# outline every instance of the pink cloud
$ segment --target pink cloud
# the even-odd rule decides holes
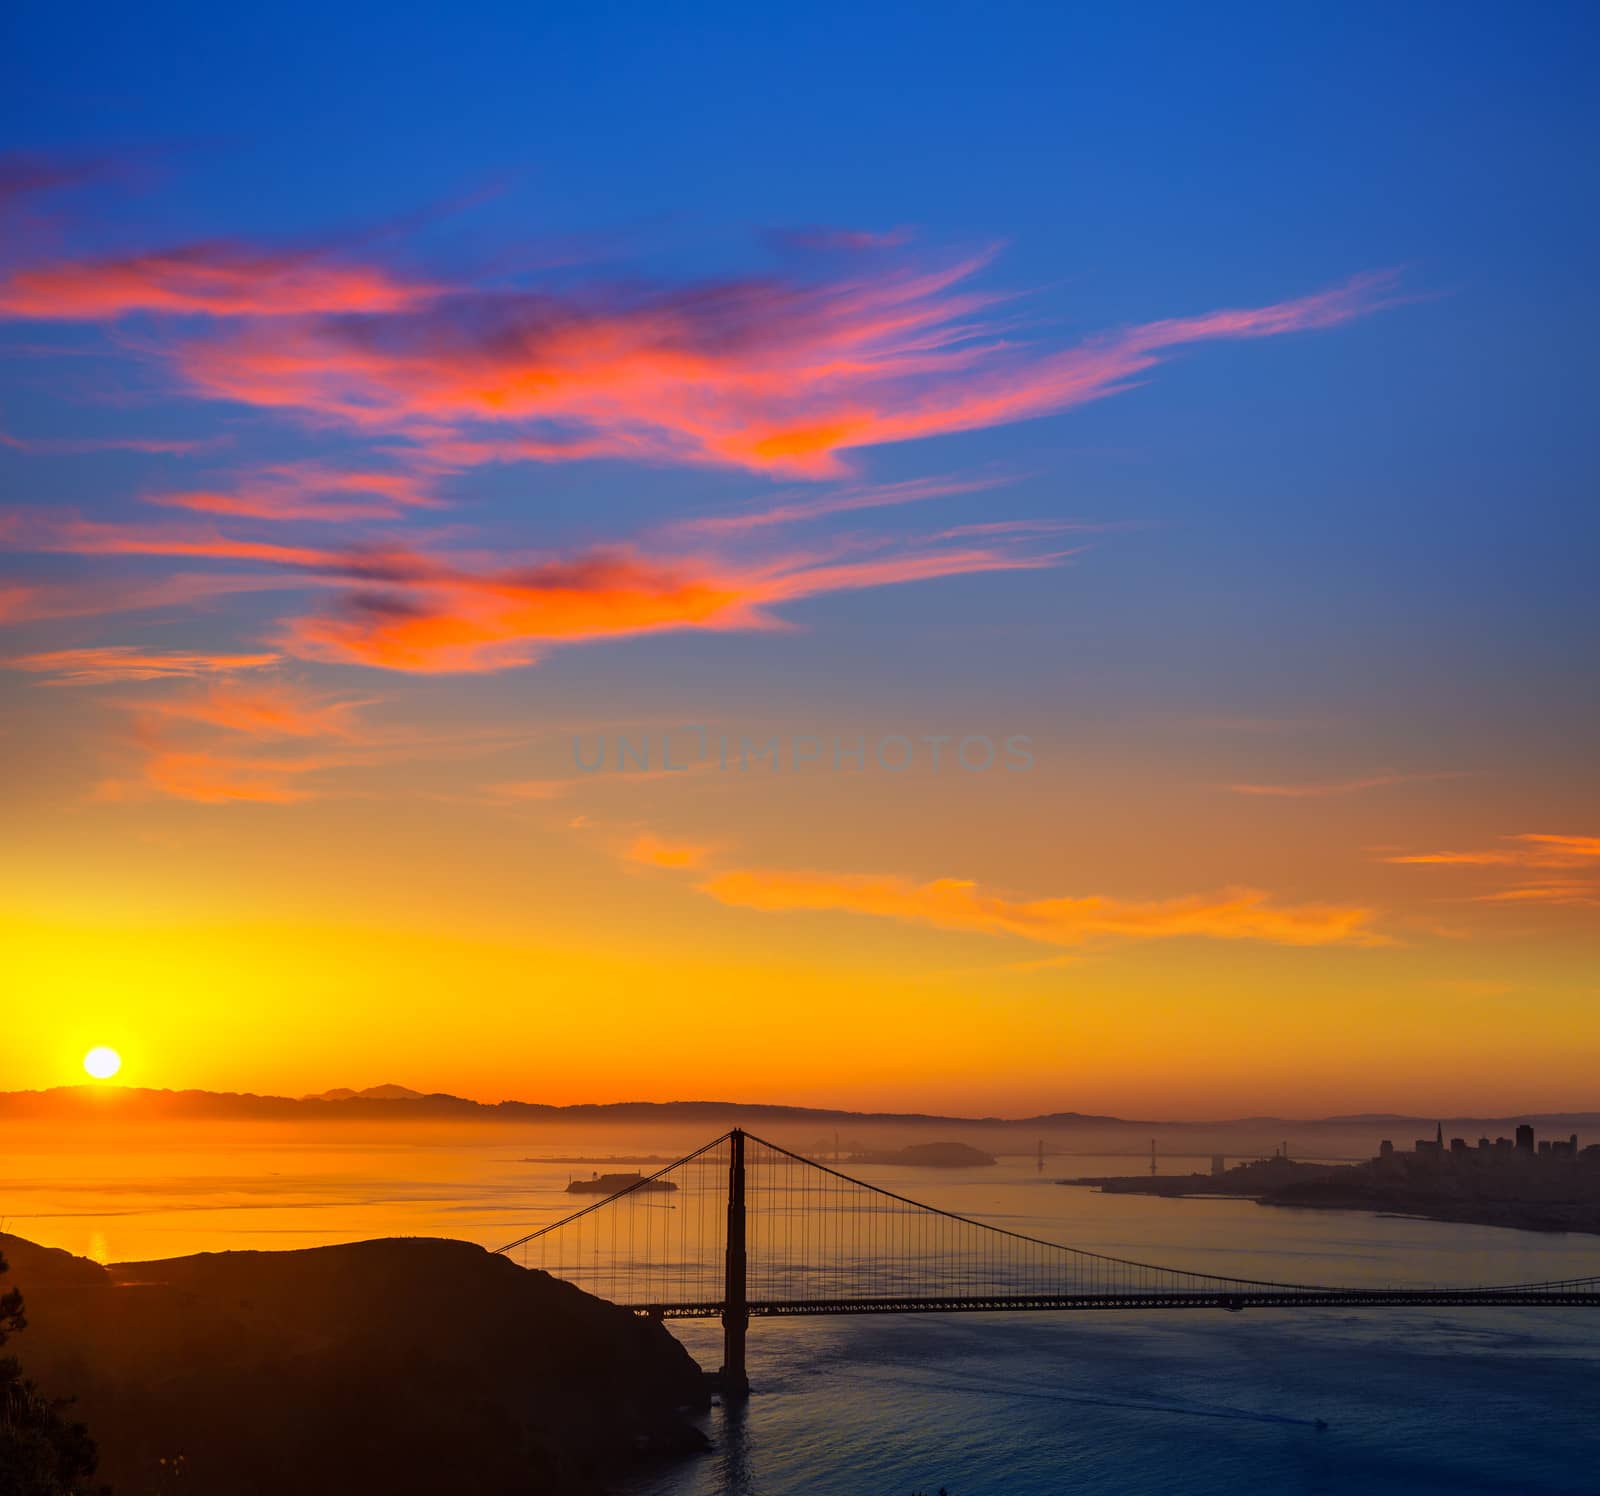
[[[6,542],[16,549],[94,556],[224,560],[279,569],[295,584],[340,589],[331,610],[285,622],[273,646],[304,658],[416,672],[483,672],[531,664],[552,646],[673,630],[775,629],[784,625],[773,610],[781,604],[833,593],[989,572],[1042,569],[1059,563],[1063,553],[1034,553],[1003,544],[901,544],[863,540],[745,559],[644,554],[627,547],[600,548],[522,565],[475,565],[401,545],[357,547],[307,546],[252,539],[197,525],[121,525],[33,512],[15,515]]]
[[[0,280],[0,316],[54,321],[116,318],[134,311],[223,317],[392,312],[434,294],[429,288],[406,284],[374,266],[336,263],[313,253],[277,252],[221,241],[162,251],[93,260],[65,261],[14,271]]]
[[[1055,351],[1006,341],[985,318],[997,299],[968,285],[987,255],[928,271],[892,267],[833,283],[743,280],[673,291],[461,292],[351,316],[306,315],[262,318],[177,342],[180,370],[200,394],[401,435],[442,460],[568,460],[597,457],[722,465],[813,480],[847,474],[850,450],[1003,424],[1057,412],[1120,390],[1179,347],[1219,339],[1253,339],[1326,328],[1378,309],[1390,298],[1394,276],[1374,273],[1287,303],[1142,324]]]
[[[770,609],[778,604],[835,592],[991,571],[1035,569],[1052,564],[1055,559],[989,548],[902,551],[846,563],[807,553],[752,566],[690,558],[645,557],[623,549],[587,552],[568,559],[499,571],[474,572],[391,553],[373,567],[372,584],[343,593],[334,611],[291,621],[278,641],[287,652],[316,660],[367,664],[407,672],[483,672],[531,664],[553,646],[683,629],[718,630],[775,628],[781,625]]]

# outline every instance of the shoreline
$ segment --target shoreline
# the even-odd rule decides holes
[[[1055,1180],[1056,1185],[1094,1189],[1107,1194],[1135,1194],[1166,1199],[1218,1199],[1249,1200],[1258,1205],[1285,1209],[1359,1211],[1379,1216],[1501,1228],[1545,1234],[1600,1235],[1600,1201],[1497,1201],[1433,1200],[1342,1190],[1337,1183],[1324,1178],[1279,1188],[1248,1188],[1204,1187],[1204,1176],[1182,1177],[1106,1176]]]

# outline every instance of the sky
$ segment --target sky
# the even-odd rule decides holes
[[[1059,1109],[1170,1117],[1598,1107],[1600,862],[1595,645],[1596,20],[1587,5],[1088,10],[1034,6],[377,9],[152,7],[97,16],[23,3],[0,26],[0,903],[7,1024],[0,1089],[75,1083],[90,1046],[116,1048],[127,1084],[292,1093],[389,1081],[493,1100],[731,1099],[1017,1115]]]

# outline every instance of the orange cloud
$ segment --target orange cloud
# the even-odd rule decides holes
[[[1600,861],[1600,837],[1564,834],[1522,833],[1504,839],[1520,844],[1512,847],[1457,851],[1448,851],[1390,856],[1385,861],[1398,864],[1459,866],[1507,866],[1537,868],[1566,868],[1592,865]]]
[[[443,462],[518,458],[546,461],[608,456],[638,460],[719,464],[813,479],[842,475],[850,449],[1008,423],[1056,412],[1122,389],[1176,347],[1217,339],[1251,339],[1329,327],[1384,305],[1394,276],[1370,273],[1323,292],[1275,305],[1146,323],[1053,353],[1018,344],[982,319],[997,299],[966,286],[990,257],[983,255],[937,269],[885,268],[842,281],[810,285],[768,279],[645,293],[599,288],[569,295],[522,291],[462,292],[341,314],[261,318],[174,346],[180,369],[199,393],[397,433]]]
[[[1560,880],[1510,888],[1474,897],[1474,902],[1532,904],[1578,907],[1600,907],[1600,886],[1575,880]]]
[[[483,672],[530,664],[551,646],[672,630],[777,628],[770,606],[820,594],[986,571],[1035,568],[1051,564],[1054,558],[972,548],[892,554],[860,561],[837,562],[807,554],[746,568],[703,561],[643,558],[622,550],[593,552],[566,560],[486,574],[429,564],[394,552],[371,563],[372,585],[344,594],[337,612],[294,620],[280,639],[287,652],[317,660],[359,663],[408,672]]]
[[[128,526],[54,516],[18,515],[4,542],[15,549],[88,555],[223,559],[287,569],[297,580],[283,585],[344,587],[333,612],[287,621],[278,642],[285,651],[303,658],[374,665],[407,672],[483,672],[530,664],[554,645],[680,629],[768,629],[783,626],[771,610],[779,604],[831,593],[992,571],[1039,569],[1059,563],[1065,553],[1031,553],[997,545],[895,547],[890,541],[856,538],[823,550],[796,551],[764,559],[734,561],[689,557],[646,557],[620,547],[524,566],[482,571],[399,545],[338,550],[241,538],[206,526]],[[28,602],[0,597],[0,610],[24,611]]]
[[[272,252],[221,242],[115,258],[65,262],[12,272],[0,282],[0,316],[44,320],[110,319],[134,312],[201,314],[222,317],[393,312],[434,294],[429,288],[404,284],[377,267],[335,263],[314,254]]]
[[[306,658],[361,663],[412,672],[485,671],[532,663],[550,643],[638,634],[669,628],[725,626],[754,621],[735,587],[716,578],[619,554],[600,554],[494,575],[436,571],[344,596],[340,613],[295,620],[283,635],[283,647]]]
[[[639,835],[628,848],[625,855],[628,861],[657,868],[672,870],[686,870],[701,867],[714,849],[708,845],[683,842],[669,842],[647,832]]]
[[[1527,833],[1519,835],[1517,839],[1531,844],[1543,854],[1549,856],[1559,856],[1573,863],[1580,863],[1600,858],[1600,837],[1565,834],[1546,834]]]
[[[211,654],[173,651],[165,652],[144,651],[132,646],[101,646],[39,653],[0,661],[0,666],[50,676],[49,684],[95,685],[206,676],[260,668],[276,663],[281,656],[274,653],[238,654]]]
[[[293,778],[325,766],[314,760],[264,760],[199,750],[157,749],[151,752],[143,765],[147,786],[168,797],[206,804],[244,803],[289,804],[313,798],[312,790],[293,784]],[[111,800],[134,798],[128,785],[113,781],[101,785],[96,797]]]
[[[1104,938],[1143,940],[1191,936],[1302,946],[1345,944],[1372,946],[1388,942],[1371,929],[1371,909],[1317,904],[1279,905],[1261,891],[1242,888],[1163,901],[1131,902],[1096,896],[1022,900],[982,890],[970,880],[942,879],[920,884],[891,875],[854,875],[825,872],[746,869],[716,874],[698,886],[723,904],[765,911],[842,911],[929,925],[951,931],[1013,936],[1048,945],[1073,946]]]
[[[156,700],[118,703],[132,714],[132,745],[142,760],[138,779],[108,780],[97,788],[96,799],[129,800],[156,794],[210,804],[240,801],[285,805],[313,798],[319,791],[304,780],[323,771],[373,763],[384,756],[381,745],[355,721],[355,713],[370,702],[328,700],[286,682],[244,683],[229,680],[216,683],[205,690]],[[242,751],[235,745],[240,738],[262,743],[297,739],[313,746],[291,754]],[[223,734],[228,746],[217,746]]]
[[[289,738],[325,738],[349,741],[361,736],[353,715],[369,701],[334,701],[313,697],[285,684],[250,686],[227,684],[215,686],[201,695],[177,698],[154,704],[141,704],[138,709],[150,715],[194,722],[258,739]]]

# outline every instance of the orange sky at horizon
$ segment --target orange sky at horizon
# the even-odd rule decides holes
[[[1036,735],[1034,768],[1009,778],[709,772],[662,780],[537,778],[531,795],[488,766],[476,800],[435,795],[406,768],[369,779],[366,796],[244,807],[89,804],[72,824],[23,808],[4,885],[9,981],[37,1013],[0,1059],[0,1090],[75,1083],[92,1044],[119,1050],[126,1084],[290,1094],[389,1081],[491,1101],[728,1100],[1007,1116],[1067,1110],[1162,1118],[1379,1112],[1501,1113],[1591,1107],[1593,924],[1571,890],[1593,875],[1590,842],[1491,834],[1480,783],[1460,778],[1291,795],[1239,793],[1222,773],[1140,784],[1148,768],[1091,751],[1054,763],[1051,733]],[[1029,841],[1025,827],[1041,814],[1074,829],[1070,846]],[[1397,796],[1409,803],[1415,836],[1380,844]],[[124,833],[109,845],[93,824],[111,812]]]

